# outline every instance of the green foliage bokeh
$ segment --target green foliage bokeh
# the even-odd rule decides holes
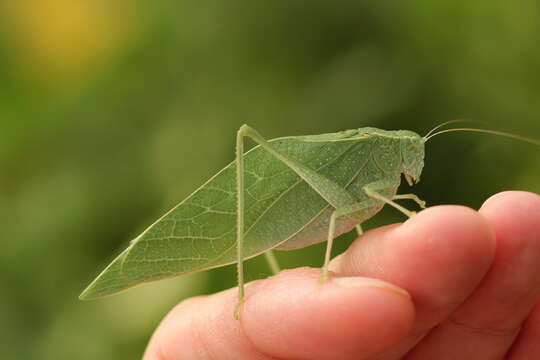
[[[198,1],[107,1],[24,0],[0,3],[0,321],[2,357],[8,359],[138,359],[153,329],[172,306],[188,296],[211,293],[235,285],[234,268],[228,267],[139,287],[117,296],[91,302],[80,302],[76,297],[88,283],[133,237],[234,158],[235,130],[246,122],[268,137],[322,133],[367,126],[425,132],[440,122],[464,117],[484,123],[475,125],[540,138],[540,48],[537,41],[540,25],[540,4],[536,1],[429,1],[387,2],[317,1],[257,2],[242,0],[202,3]],[[421,183],[413,190],[431,205],[450,203],[478,207],[490,194],[510,188],[540,192],[540,148],[486,135],[458,133],[435,138],[427,144],[426,166]],[[324,249],[319,245],[278,256],[286,267],[321,264]],[[248,279],[269,275],[264,263],[256,259],[248,262]],[[402,220],[401,215],[387,208],[368,227]],[[351,239],[346,236],[337,244],[336,253],[343,250]]]

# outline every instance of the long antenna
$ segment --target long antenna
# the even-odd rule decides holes
[[[440,124],[436,126],[427,133],[424,137],[425,138],[429,137],[432,133],[440,128],[453,123],[466,122],[471,121],[473,120],[465,119],[455,119],[453,120],[447,121]]]
[[[447,129],[436,132],[425,137],[424,138],[426,142],[433,137],[445,133],[461,131],[482,133],[500,136],[511,138],[519,140],[530,143],[535,145],[540,146],[540,140],[538,140],[522,136],[504,132],[500,131],[490,130],[486,129],[468,128],[450,128],[452,129]]]

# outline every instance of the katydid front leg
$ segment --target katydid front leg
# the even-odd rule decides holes
[[[382,181],[377,181],[366,185],[362,188],[365,193],[371,198],[377,200],[382,201],[395,208],[410,218],[416,214],[414,211],[411,211],[396,203],[392,200],[386,197],[378,191],[386,189],[393,185],[392,183],[386,180],[380,180]],[[411,198],[409,195],[407,198]],[[418,200],[418,198],[414,195]],[[396,198],[395,196],[392,198]]]
[[[413,194],[397,194],[399,195],[394,195],[392,199],[393,200],[407,199],[415,201],[422,209],[425,209],[426,207],[426,203],[425,201],[420,199],[417,195]]]

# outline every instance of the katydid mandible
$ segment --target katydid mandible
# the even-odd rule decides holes
[[[321,273],[321,283],[327,280],[333,238],[355,228],[361,233],[361,224],[376,214],[386,203],[410,217],[415,214],[394,201],[408,198],[424,208],[425,203],[413,194],[396,194],[402,175],[411,186],[419,181],[424,164],[425,141],[436,135],[454,131],[474,131],[510,137],[540,145],[539,141],[497,131],[468,128],[452,128],[434,132],[451,121],[438,126],[423,137],[414,132],[405,130],[389,131],[369,127],[321,135],[283,137],[267,141],[258,132],[245,124],[238,130],[236,146],[236,159],[204,184],[191,195],[159,219],[134,240],[81,294],[80,299],[90,299],[112,294],[139,284],[236,263],[239,289],[238,302],[240,307],[244,298],[244,284],[243,261],[264,253],[273,271],[280,271],[272,250],[288,250],[305,247],[323,241],[328,241]],[[258,145],[244,154],[244,137],[254,141]]]

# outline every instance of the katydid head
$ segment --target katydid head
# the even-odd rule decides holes
[[[401,131],[400,143],[402,158],[402,172],[409,185],[411,186],[419,182],[421,173],[424,167],[425,141],[423,137],[411,131]]]

